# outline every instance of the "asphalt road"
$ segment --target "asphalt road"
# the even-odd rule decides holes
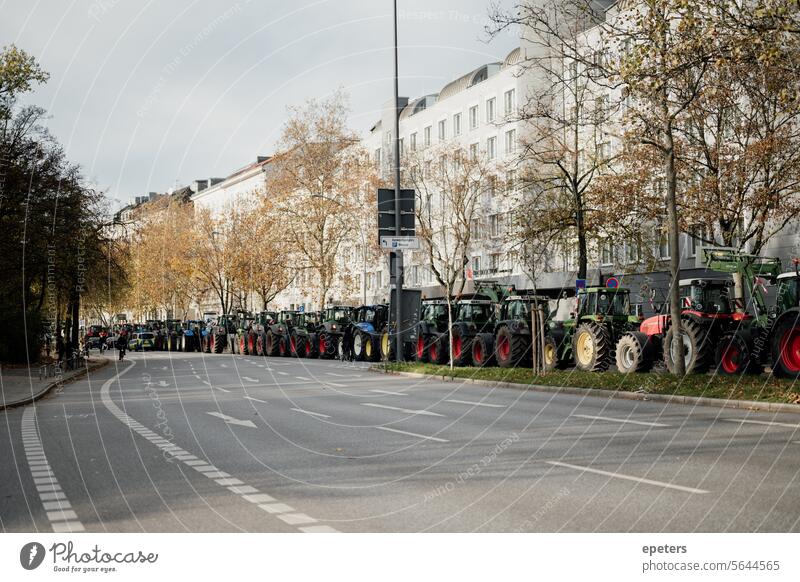
[[[112,532],[237,531],[303,532],[356,531],[798,531],[800,522],[800,416],[564,395],[379,375],[360,364],[227,355],[136,353],[30,406],[0,412],[0,467],[0,527],[4,531],[108,531]]]

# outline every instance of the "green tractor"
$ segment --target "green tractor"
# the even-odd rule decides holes
[[[800,378],[800,269],[798,261],[794,260],[795,272],[780,273],[780,261],[776,258],[766,258],[743,254],[735,251],[714,249],[706,251],[709,264],[716,270],[742,273],[744,281],[748,282],[754,314],[742,314],[737,327],[724,334],[716,346],[715,361],[720,372],[727,375],[740,374],[746,372],[762,372],[766,366],[770,367],[775,375],[796,379]],[[762,285],[765,280],[769,280],[777,285],[776,305],[768,308],[764,297],[766,292]]]
[[[261,356],[266,355],[266,335],[270,325],[277,320],[277,313],[273,311],[260,311],[254,318],[250,325],[250,329],[247,336],[248,349],[249,353]]]
[[[253,322],[255,318],[251,312],[243,311],[238,311],[236,319],[236,328],[235,335],[232,336],[232,341],[231,345],[232,353],[243,355],[249,355],[255,352],[250,352],[250,343],[248,338]]]
[[[439,336],[446,332],[448,325],[448,311],[446,299],[426,299],[422,301],[420,320],[417,326],[417,338],[414,353],[415,360],[421,362],[428,362],[430,357],[430,349],[433,344],[437,342]]]
[[[332,306],[323,310],[321,317],[321,323],[318,329],[317,336],[318,353],[320,358],[331,359],[340,356],[341,342],[345,327],[351,324],[352,318],[352,308],[344,306]]]
[[[234,337],[236,332],[236,315],[232,314],[225,314],[218,317],[216,321],[210,323],[206,329],[207,333],[203,339],[205,352],[222,354],[229,345],[229,337]]]
[[[500,313],[494,333],[480,334],[472,344],[472,358],[475,366],[488,366],[496,363],[501,367],[531,366],[531,323],[534,312],[539,310],[546,321],[549,316],[549,298],[545,296],[519,293],[506,296],[500,304]],[[549,368],[555,367],[555,343],[550,335],[546,333],[545,346],[545,365]]]
[[[171,352],[180,350],[181,344],[181,337],[183,333],[182,320],[178,319],[167,319],[165,326],[165,338],[164,345],[166,350]]]
[[[550,334],[556,347],[554,366],[563,367],[574,361],[576,368],[585,371],[606,371],[615,361],[615,345],[619,337],[627,332],[637,330],[640,322],[639,317],[631,313],[629,289],[616,287],[598,286],[578,290],[577,298],[577,308],[570,319],[563,321],[551,320],[548,325]]]
[[[322,312],[302,312],[298,314],[298,325],[296,330],[298,335],[304,338],[304,346],[296,350],[297,357],[315,358],[319,358],[319,351],[318,332],[321,325],[322,317]]]

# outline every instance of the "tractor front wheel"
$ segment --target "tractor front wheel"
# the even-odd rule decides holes
[[[223,353],[225,347],[225,343],[226,337],[220,334],[214,334],[212,337],[213,347],[212,351],[217,354]]]
[[[369,341],[367,335],[359,331],[355,331],[353,335],[353,342],[352,349],[353,357],[355,361],[361,361],[365,359],[365,344]]]
[[[800,311],[790,311],[785,314],[775,327],[772,337],[771,355],[773,363],[772,367],[775,374],[782,377],[800,379]]]
[[[580,325],[576,331],[573,340],[573,352],[575,364],[579,370],[588,371],[606,371],[614,359],[613,346],[608,328],[601,324],[590,321]]]
[[[619,373],[644,372],[648,371],[652,367],[653,361],[647,335],[640,332],[629,332],[620,337],[616,347],[616,365]]]
[[[491,366],[495,364],[494,345],[494,336],[490,333],[478,333],[472,341],[472,360],[474,365],[478,367]]]
[[[684,350],[685,373],[702,373],[707,371],[713,356],[713,348],[708,340],[708,335],[702,327],[690,321],[681,321]],[[675,360],[673,344],[674,327],[671,327],[665,337],[663,348],[665,365],[670,373],[675,373]]]
[[[464,337],[461,330],[457,327],[452,330],[452,345],[453,363],[457,366],[467,366],[472,364],[472,338],[468,337]]]
[[[427,336],[421,332],[418,332],[414,353],[416,362],[428,362],[428,336]]]
[[[496,357],[499,366],[505,368],[515,367],[528,361],[530,354],[530,337],[512,333],[507,326],[503,326],[498,330],[496,340]]]
[[[751,353],[750,348],[746,339],[741,333],[731,332],[723,335],[717,345],[715,352],[715,358],[716,368],[722,375],[740,375],[746,373],[751,367]]]
[[[428,356],[431,363],[442,365],[448,362],[448,341],[448,334],[445,333],[431,339],[428,350]]]

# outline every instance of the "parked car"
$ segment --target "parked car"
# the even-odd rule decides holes
[[[155,349],[155,334],[150,331],[145,331],[141,332],[133,333],[128,345],[130,351],[151,351]]]

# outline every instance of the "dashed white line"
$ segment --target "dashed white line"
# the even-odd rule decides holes
[[[743,419],[737,419],[725,418],[724,421],[740,423],[752,424],[773,426],[777,426],[796,429],[800,429],[800,425],[787,423],[768,421],[749,420]]]
[[[267,404],[267,402],[263,400],[260,400],[260,399],[248,396],[244,396],[244,398],[250,400],[265,404]]]
[[[360,403],[365,406],[390,410],[401,412],[408,414],[422,415],[431,416],[443,417],[444,415],[426,410],[419,410],[409,409],[374,403]]]
[[[487,403],[480,402],[466,401],[451,399],[446,400],[446,402],[468,405],[488,407],[497,408],[505,408],[508,406],[504,405]]]
[[[389,390],[376,389],[372,389],[371,392],[383,394],[387,395],[404,396],[408,395],[407,393],[388,391]]]
[[[547,461],[548,464],[574,469],[579,471],[592,473],[625,480],[672,489],[694,494],[704,494],[710,491],[668,483],[654,480],[641,478],[614,472],[605,471],[588,467],[575,465],[556,461]]]
[[[386,431],[402,434],[418,438],[440,442],[445,443],[450,441],[437,437],[429,436],[411,432],[401,430],[383,426],[378,426],[374,428]]]
[[[342,374],[331,372],[327,372],[327,374],[332,376],[344,378],[358,378],[363,376],[359,374],[358,375],[346,374]]]
[[[601,416],[597,416],[577,414],[573,414],[570,416],[581,418],[596,420],[601,420],[609,422],[634,424],[644,426],[661,427],[669,427],[670,425],[661,423],[623,419]]]
[[[331,416],[320,413],[310,411],[298,408],[291,408],[290,410],[314,416],[325,418],[331,418],[329,417]]]
[[[311,381],[311,379],[306,377],[300,376],[296,376],[295,378],[302,381]]]
[[[245,376],[241,376],[242,380],[249,381],[247,382],[255,383],[259,382],[259,380],[254,378],[252,378]]]
[[[60,486],[47,461],[38,433],[36,418],[36,409],[33,405],[24,409],[21,425],[23,446],[32,475],[36,473],[33,477],[35,486],[47,518],[54,532],[58,533],[86,531]]]

